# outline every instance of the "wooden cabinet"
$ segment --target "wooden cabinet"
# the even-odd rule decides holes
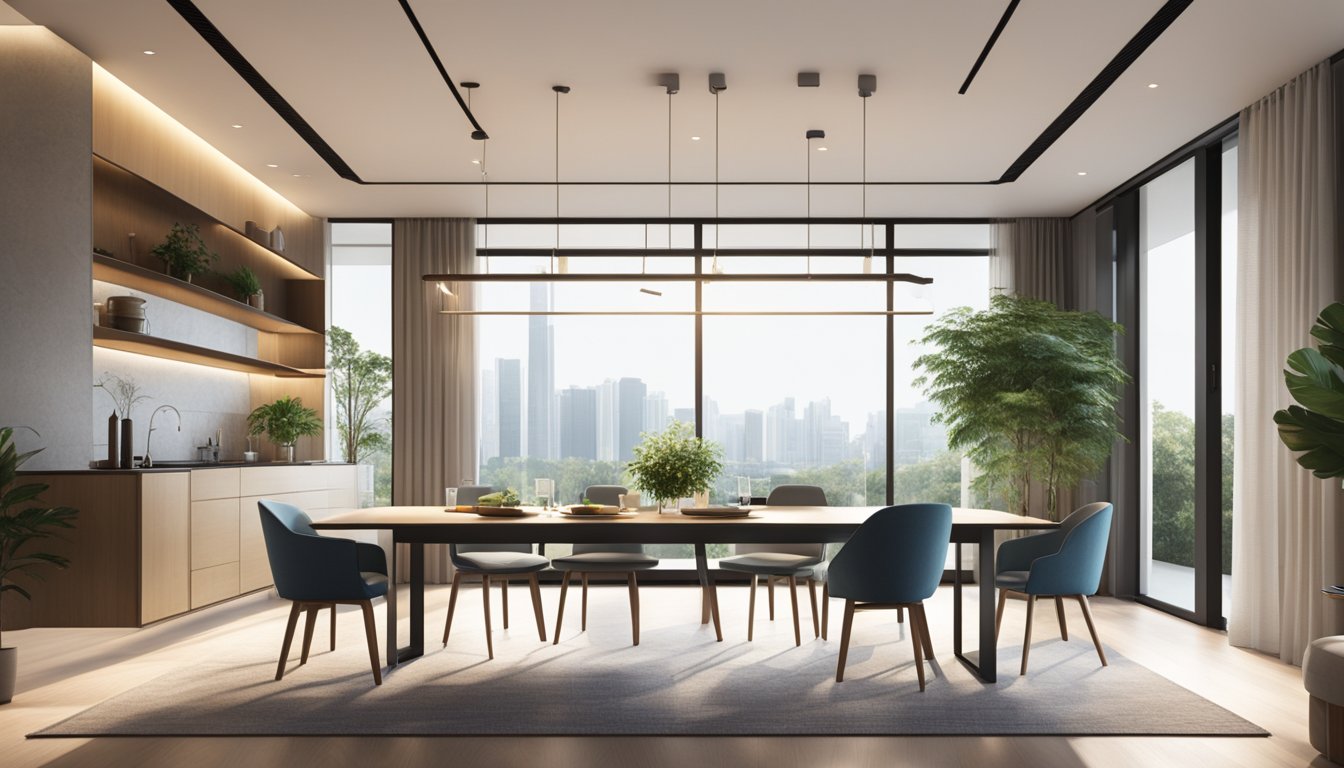
[[[145,624],[187,611],[191,606],[189,545],[191,528],[189,515],[184,513],[190,490],[190,480],[186,472],[144,474],[140,476],[140,514],[141,548],[140,590],[141,594],[140,623]]]

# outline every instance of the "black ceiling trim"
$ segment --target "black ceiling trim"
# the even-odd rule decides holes
[[[995,185],[1013,182],[1059,138],[1180,15],[1194,0],[1168,0],[1103,70],[1040,135],[1000,178],[987,181],[867,181],[868,186],[970,186]],[[191,0],[166,0],[257,93],[341,178],[366,186],[480,186],[482,181],[372,181],[362,179],[295,109],[280,95]],[[406,0],[398,0],[439,71],[473,126],[484,134],[454,85]],[[677,186],[801,186],[807,182],[710,181],[700,182],[676,182]],[[665,186],[667,181],[560,181],[559,186]],[[977,64],[977,69],[1017,4],[1017,0],[1012,0]],[[552,181],[490,181],[491,186],[556,186],[557,182]],[[857,186],[859,182],[814,182],[813,186]]]
[[[1011,0],[970,71],[965,80],[957,92],[964,96],[990,52],[1021,0]]]
[[[398,0],[408,20],[414,29],[442,78],[475,131],[471,138],[478,140],[484,140],[490,138],[477,120],[464,100],[442,62],[435,49],[407,0]]]
[[[359,177],[341,157],[293,107],[279,94],[222,33],[190,0],[166,0],[198,33],[256,92],[340,177],[363,184]]]
[[[1168,0],[1116,55],[1105,67],[1002,175],[996,183],[1007,183],[1015,181],[1097,101],[1144,51],[1164,33],[1191,4],[1194,0]]]

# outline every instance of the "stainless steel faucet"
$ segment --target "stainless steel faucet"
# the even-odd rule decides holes
[[[154,424],[154,420],[158,413],[164,410],[172,410],[177,417],[177,431],[181,432],[181,416],[179,410],[170,405],[162,405],[155,409],[151,416],[146,442],[145,452],[141,467],[146,468],[152,468],[153,465],[150,450],[150,444],[152,439],[152,435],[155,430]]]

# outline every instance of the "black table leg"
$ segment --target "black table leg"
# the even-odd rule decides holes
[[[695,543],[695,552],[697,571],[702,590],[708,595],[709,603],[716,634],[717,641],[722,642],[723,640],[716,590],[712,574],[708,569],[706,547],[705,543]]]
[[[404,661],[422,656],[424,652],[424,590],[425,586],[424,569],[424,544],[417,542],[410,544],[410,598],[409,603],[410,617],[410,641],[409,646],[399,651],[399,660]]]
[[[979,654],[978,663],[973,663],[963,654],[962,631],[961,558],[960,543],[956,548],[956,568],[954,580],[954,653],[958,659],[984,681],[990,683],[996,682],[997,674],[996,640],[994,634],[995,593],[994,578],[994,530],[987,529],[980,532],[977,556],[978,563],[977,576],[979,591]]]
[[[398,643],[397,556],[397,543],[393,534],[390,550],[387,554],[388,574],[389,582],[386,597],[386,622],[385,631],[386,653],[386,664],[389,669],[396,666],[398,662]]]
[[[962,657],[963,628],[962,609],[962,545],[958,541],[954,546],[954,612],[953,616],[954,624],[954,652],[958,659]]]

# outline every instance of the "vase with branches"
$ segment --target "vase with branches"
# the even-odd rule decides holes
[[[658,500],[661,506],[675,506],[678,499],[709,491],[722,469],[722,450],[719,445],[695,436],[690,424],[674,420],[666,429],[658,433],[643,433],[640,444],[633,448],[633,458],[626,466],[634,487]]]

